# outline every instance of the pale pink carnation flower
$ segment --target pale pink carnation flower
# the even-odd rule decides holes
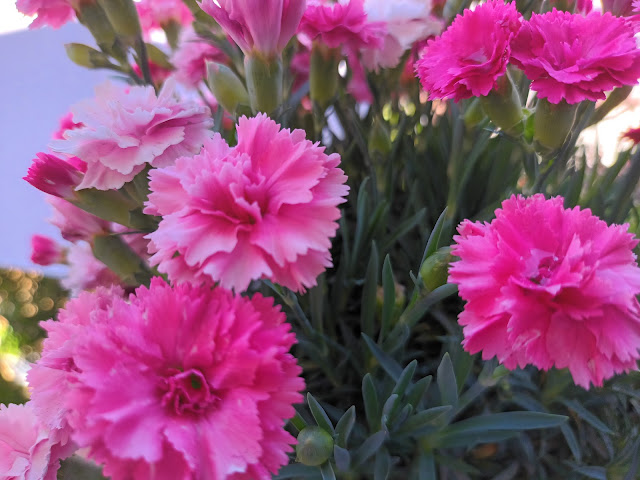
[[[183,85],[191,87],[196,87],[201,81],[206,80],[207,73],[206,68],[206,61],[213,61],[219,63],[226,63],[229,59],[219,48],[199,38],[195,32],[191,29],[187,29],[181,34],[181,38],[178,49],[174,53],[171,60],[176,69],[175,77]]]
[[[254,52],[265,58],[272,58],[280,54],[287,44],[295,34],[306,6],[306,0],[201,0],[200,7],[216,21],[246,55],[252,55]]]
[[[140,20],[141,27],[144,33],[148,35],[153,31],[162,29],[173,22],[181,26],[189,26],[193,20],[193,15],[189,9],[182,0],[141,0],[135,3]]]
[[[370,22],[364,7],[364,0],[350,0],[344,3],[329,3],[322,1],[309,2],[298,28],[298,32],[306,43],[316,40],[330,48],[340,48],[346,51],[358,51],[364,48],[379,49],[383,47],[387,31],[385,22]]]
[[[586,16],[554,10],[539,16],[534,13],[529,21],[525,22],[512,43],[511,60],[532,81],[531,89],[537,92],[538,97],[545,98],[551,103],[558,104],[562,99],[571,105],[586,100],[594,101],[605,98],[605,92],[624,85],[635,85],[640,75],[640,51],[637,47],[632,26],[624,19],[594,11]]]
[[[50,337],[45,341],[42,359],[46,366],[34,368],[43,382],[50,370],[59,369],[68,380],[57,388],[32,382],[33,396],[58,394],[64,418],[73,428],[72,438],[82,447],[89,447],[89,457],[104,466],[104,472],[114,480],[143,479],[168,480],[197,478],[241,480],[266,480],[288,461],[287,453],[295,439],[283,429],[285,421],[294,415],[293,403],[301,402],[304,383],[294,357],[288,352],[296,340],[280,308],[273,305],[273,299],[256,294],[251,299],[235,295],[221,288],[182,286],[171,287],[156,277],[149,288],[141,287],[127,301],[116,295],[97,308],[90,304],[108,297],[104,290],[69,301],[59,321],[45,323]]]
[[[457,101],[468,98],[488,95],[495,85],[497,80],[505,74],[510,54],[510,44],[521,25],[521,16],[516,9],[515,2],[506,4],[501,0],[490,0],[478,6],[473,11],[466,9],[462,15],[458,15],[446,31],[439,37],[429,40],[416,64],[416,71],[430,99],[453,99]]]
[[[72,244],[68,247],[66,260],[69,268],[67,274],[62,278],[61,283],[63,287],[70,291],[75,296],[81,292],[87,290],[92,290],[98,287],[104,287],[122,284],[121,279],[103,263],[95,257],[89,244],[84,242]]]
[[[53,207],[53,215],[49,220],[50,223],[59,229],[63,238],[71,242],[83,240],[90,241],[93,236],[110,232],[110,223],[81,209],[61,198],[50,196],[45,200]]]
[[[64,251],[60,245],[53,239],[43,235],[36,234],[31,237],[31,261],[36,264],[44,266],[49,266],[57,263],[61,263],[64,257]]]
[[[387,33],[384,39],[384,44],[381,49],[368,47],[362,50],[363,65],[370,70],[376,70],[380,68],[393,68],[398,65],[404,52],[412,47],[415,42],[440,33],[443,27],[443,22],[431,15],[431,2],[423,0],[365,0],[364,6],[369,22],[385,22]]]
[[[175,166],[152,171],[150,175],[150,197],[145,213],[163,216],[157,231],[150,234],[152,256],[150,262],[174,281],[198,282],[210,278],[225,287],[244,291],[252,279],[266,278],[297,291],[316,285],[316,277],[332,264],[329,249],[338,226],[336,221],[340,216],[339,206],[348,192],[343,171],[337,167],[340,161],[339,154],[326,155],[323,147],[306,140],[304,130],[281,130],[279,125],[262,113],[254,118],[241,117],[237,129],[238,144],[232,148],[218,135],[206,143],[199,156],[177,159]]]
[[[482,351],[483,360],[495,357],[509,369],[530,364],[544,370],[554,367],[569,369],[576,384],[588,389],[591,383],[598,386],[617,373],[637,369],[640,344],[640,306],[636,298],[640,291],[640,273],[633,250],[638,242],[628,231],[628,225],[609,226],[586,209],[565,209],[561,196],[546,200],[542,194],[527,198],[514,196],[504,201],[491,224],[465,221],[459,226],[453,253],[461,259],[451,265],[449,281],[458,285],[460,296],[467,302],[458,322],[464,326],[464,348],[472,354]]]
[[[157,97],[152,86],[118,86],[107,81],[96,88],[96,97],[73,106],[74,121],[81,122],[83,127],[67,131],[65,140],[54,140],[51,145],[54,150],[76,156],[87,163],[87,171],[77,189],[92,188],[104,190],[121,188],[125,183],[130,181],[149,164],[155,167],[169,166],[178,157],[198,153],[205,139],[210,138],[212,122],[209,109],[194,102],[179,102],[173,96],[173,82],[168,81]]]
[[[73,446],[69,444],[62,446],[55,431],[51,431],[42,424],[36,416],[30,403],[23,405],[0,405],[0,478],[4,480],[55,480],[60,464],[60,459],[72,454]]]
[[[55,29],[59,28],[76,17],[74,6],[75,3],[70,0],[16,0],[16,6],[17,10],[25,15],[29,16],[38,15],[29,26],[30,29],[39,28],[45,26],[49,26]]]

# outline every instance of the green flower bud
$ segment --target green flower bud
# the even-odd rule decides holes
[[[262,112],[270,115],[274,111],[282,104],[283,98],[283,67],[281,58],[277,58],[266,60],[258,56],[246,56],[244,60],[247,89],[251,107],[254,113]]]
[[[65,45],[65,49],[68,56],[74,63],[83,67],[92,69],[97,68],[103,68],[114,65],[110,61],[108,56],[105,54],[84,44],[71,43]]]
[[[538,150],[542,153],[548,153],[561,147],[564,143],[574,124],[577,110],[579,104],[570,105],[563,100],[557,104],[552,104],[547,99],[540,98],[537,103],[534,118],[534,141]]]
[[[301,430],[297,438],[296,452],[297,456],[297,461],[309,466],[317,466],[326,462],[332,455],[334,443],[333,438],[325,430],[318,426],[308,426]]]
[[[420,269],[420,274],[424,284],[429,291],[432,291],[441,286],[447,283],[448,275],[448,267],[453,258],[450,247],[442,247],[433,254],[426,258]]]
[[[513,135],[518,135],[522,133],[523,129],[522,121],[523,119],[522,104],[519,95],[512,82],[508,74],[497,80],[495,88],[485,97],[481,97],[481,101],[483,109],[492,122],[506,132]]]
[[[207,76],[207,81],[210,89],[219,103],[224,109],[233,115],[237,114],[238,107],[242,105],[247,106],[250,104],[249,94],[240,78],[230,69],[225,65],[209,61],[206,62]]]
[[[309,83],[311,99],[324,110],[328,107],[338,90],[338,64],[341,57],[339,49],[330,49],[325,46],[315,42],[313,44],[310,63]]]
[[[76,12],[78,20],[90,31],[100,49],[112,56],[122,63],[127,61],[126,53],[117,39],[116,33],[105,12],[98,3],[90,2],[81,2]]]
[[[119,36],[123,37],[129,45],[133,45],[136,39],[141,36],[141,29],[138,15],[133,0],[98,0],[98,2],[103,9],[109,21]]]

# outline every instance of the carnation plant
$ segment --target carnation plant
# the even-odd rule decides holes
[[[640,174],[638,131],[621,132],[616,162],[606,168],[580,135],[623,103],[640,77],[640,52],[635,41],[637,5],[605,2],[601,12],[588,1],[516,2],[329,0],[17,0],[18,10],[35,17],[32,27],[57,27],[76,19],[94,35],[95,45],[67,44],[68,57],[81,67],[112,71],[109,81],[96,87],[95,96],[69,107],[46,152],[36,152],[24,179],[46,194],[64,243],[35,234],[32,259],[37,265],[68,265],[62,284],[70,297],[55,317],[42,323],[40,354],[30,356],[27,403],[0,407],[0,479],[221,480],[312,479],[332,480],[633,479],[640,476],[640,327],[637,186]],[[153,32],[163,32],[167,42],[151,43]]]

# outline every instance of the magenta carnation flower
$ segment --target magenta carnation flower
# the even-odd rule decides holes
[[[47,236],[36,234],[31,237],[31,261],[36,264],[44,266],[49,266],[56,263],[61,263],[64,257],[64,251],[60,245],[58,245],[56,241]]]
[[[286,420],[295,415],[293,404],[302,401],[303,380],[295,358],[287,352],[296,341],[279,307],[274,307],[272,299],[256,294],[251,299],[235,295],[221,288],[181,286],[171,287],[156,277],[149,288],[141,287],[127,301],[103,289],[70,301],[60,315],[60,321],[44,323],[50,337],[45,341],[42,358],[29,375],[33,400],[57,401],[58,423],[69,422],[73,438],[80,447],[89,447],[89,457],[104,465],[104,472],[114,480],[143,479],[169,480],[202,478],[220,480],[266,480],[288,461],[287,453],[295,439],[283,429]],[[57,375],[57,382],[49,381]]]
[[[35,414],[30,403],[23,405],[0,405],[0,478],[7,480],[55,480],[57,472],[60,466],[60,459],[72,453],[73,446],[69,444],[63,445],[57,440],[56,433],[43,426]]]
[[[531,81],[531,89],[538,92],[538,97],[545,98],[551,103],[557,104],[563,99],[572,104],[587,100],[605,99],[605,92],[617,87],[636,84],[640,74],[640,51],[637,47],[633,27],[624,19],[594,11],[586,16],[554,10],[543,15],[533,14],[529,22],[525,22],[512,43],[511,61],[522,70]]]
[[[174,281],[198,282],[210,278],[225,287],[244,291],[252,279],[267,278],[297,291],[316,284],[316,277],[327,267],[332,265],[329,251],[340,214],[338,207],[348,192],[344,172],[337,167],[340,160],[339,154],[325,155],[323,147],[306,140],[304,130],[285,131],[265,114],[252,118],[241,117],[237,128],[238,144],[232,148],[218,135],[206,143],[199,156],[177,159],[175,166],[151,171],[149,203],[145,212],[163,217],[158,229],[150,235],[150,252],[156,252],[149,261]]]
[[[515,2],[506,4],[501,0],[489,0],[472,11],[467,9],[455,19],[448,29],[439,37],[429,40],[422,53],[422,57],[416,62],[416,71],[424,88],[429,94],[430,99],[453,99],[457,101],[468,98],[488,95],[495,85],[497,79],[504,76],[509,59],[511,42],[521,25],[521,16],[516,9]]]
[[[77,189],[92,188],[103,190],[119,188],[132,179],[149,164],[155,167],[169,166],[178,157],[198,153],[205,139],[211,136],[212,119],[208,108],[193,102],[178,102],[173,95],[173,83],[167,82],[157,97],[152,86],[119,86],[106,82],[96,88],[96,98],[82,102],[72,107],[74,121],[83,123],[82,127],[67,131],[65,140],[54,140],[51,145],[55,150],[76,156],[87,163],[87,170]]]
[[[306,0],[201,0],[200,7],[215,20],[240,48],[247,55],[251,55],[254,51],[267,58],[271,58],[280,54],[295,33],[306,6]]]
[[[193,20],[193,16],[190,10],[182,0],[141,0],[135,3],[138,13],[142,30],[147,34],[154,30],[159,30],[173,23],[183,26],[190,25]]]
[[[49,26],[56,29],[59,28],[76,17],[72,1],[70,0],[16,0],[16,6],[17,10],[25,15],[29,16],[38,15],[28,27],[32,29],[45,26]]]
[[[627,230],[627,225],[608,225],[593,215],[589,209],[564,209],[561,196],[546,200],[542,194],[527,198],[514,196],[504,201],[491,224],[465,221],[459,226],[453,253],[461,259],[451,265],[449,280],[459,286],[460,296],[467,302],[458,322],[464,326],[464,348],[471,353],[482,351],[483,360],[495,356],[509,369],[530,364],[545,370],[553,367],[569,369],[576,383],[588,389],[591,382],[600,387],[604,380],[618,373],[636,369],[640,345],[640,306],[636,298],[640,291],[640,271],[632,250],[638,243]]]

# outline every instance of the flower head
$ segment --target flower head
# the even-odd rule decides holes
[[[202,0],[200,4],[201,8],[214,19],[234,41],[246,55],[252,55],[254,51],[266,58],[272,58],[280,54],[296,32],[305,8],[306,0]]]
[[[450,282],[458,284],[460,295],[467,302],[458,322],[464,326],[464,348],[471,353],[482,351],[484,360],[495,356],[509,369],[532,364],[541,369],[568,367],[576,384],[589,388],[590,383],[600,387],[604,380],[620,372],[636,369],[640,345],[640,305],[635,297],[640,293],[640,272],[632,250],[638,242],[627,230],[627,225],[609,226],[586,209],[564,209],[561,196],[546,200],[542,194],[527,198],[514,196],[504,202],[491,223],[473,223],[467,220],[459,226],[453,253],[461,259],[450,267]]]
[[[57,472],[60,466],[59,461],[71,453],[73,446],[68,444],[63,446],[56,437],[56,433],[43,426],[35,414],[31,404],[21,405],[0,405],[0,478],[8,480],[55,480]]]
[[[297,32],[309,40],[316,40],[330,48],[342,48],[348,52],[358,51],[363,48],[377,49],[382,48],[387,30],[384,22],[369,22],[364,6],[364,0],[349,0],[348,3],[327,3],[323,1],[317,1],[308,5],[303,16]]]
[[[192,29],[187,29],[182,33],[179,47],[174,53],[171,60],[176,69],[176,79],[181,83],[190,87],[196,87],[202,80],[206,79],[207,74],[206,69],[206,61],[213,61],[219,63],[224,63],[228,61],[227,56],[219,49],[213,45],[199,38]]]
[[[141,0],[135,4],[140,18],[141,29],[147,34],[154,30],[158,30],[166,27],[172,23],[175,23],[181,26],[185,26],[190,25],[193,20],[193,16],[190,10],[182,0]]]
[[[52,146],[55,150],[76,156],[87,163],[87,170],[77,189],[92,188],[103,190],[119,188],[132,179],[149,164],[155,167],[168,166],[179,156],[195,154],[199,151],[205,139],[210,137],[212,121],[208,108],[193,102],[178,102],[173,96],[173,83],[167,82],[157,97],[152,86],[118,86],[107,81],[96,88],[96,98],[82,102],[72,107],[75,121],[80,122],[85,126],[66,132],[66,139],[53,141]]]
[[[635,85],[640,75],[640,51],[637,47],[633,27],[624,19],[594,11],[586,16],[554,10],[541,15],[534,13],[529,21],[524,23],[512,44],[511,61],[522,70],[531,81],[531,89],[537,92],[538,96],[556,104],[564,100],[571,105],[582,101],[604,99],[606,91],[625,85]]]
[[[38,15],[28,27],[32,29],[45,26],[49,26],[56,29],[59,28],[76,17],[74,9],[71,0],[16,0],[16,6],[17,10],[25,15],[29,16]]]
[[[150,252],[155,252],[150,261],[173,280],[198,282],[209,278],[228,288],[244,291],[252,279],[267,278],[295,290],[316,285],[316,278],[326,267],[331,266],[330,240],[335,234],[340,213],[337,205],[343,202],[348,190],[344,173],[337,166],[341,158],[336,154],[326,155],[323,148],[305,139],[305,132],[301,130],[283,130],[264,114],[253,118],[242,117],[237,128],[238,144],[232,148],[218,135],[206,143],[201,153],[193,157],[179,159],[174,166],[152,171],[150,175],[151,192],[146,212],[163,216],[158,230],[150,234]]]
[[[71,199],[74,195],[74,190],[81,182],[83,178],[83,172],[86,171],[86,163],[75,157],[67,158],[63,159],[51,154],[41,152],[37,154],[24,179],[34,187],[44,192],[57,197]]]
[[[156,277],[149,288],[141,287],[127,301],[114,292],[99,290],[70,301],[62,312],[59,321],[44,324],[50,336],[45,342],[41,361],[29,373],[33,399],[57,396],[61,419],[70,425],[73,439],[82,447],[89,447],[89,457],[104,465],[104,472],[114,480],[153,478],[163,480],[195,478],[268,480],[287,460],[294,439],[283,428],[286,420],[295,414],[292,404],[302,401],[300,392],[305,387],[295,358],[287,353],[296,340],[279,307],[274,307],[272,299],[256,294],[251,299],[235,295],[221,288],[181,286],[171,287]],[[58,383],[43,383],[52,375],[59,375]]]
[[[472,11],[467,9],[462,15],[457,16],[449,28],[439,37],[429,40],[422,53],[422,57],[416,63],[416,71],[425,90],[429,92],[429,99],[448,99],[452,98],[456,101],[477,96],[486,96],[494,88],[497,79],[504,76],[509,59],[511,42],[521,25],[521,16],[516,9],[515,2],[506,4],[501,0],[489,0]]]
[[[31,256],[31,261],[36,264],[44,266],[48,266],[62,261],[64,256],[64,251],[52,238],[37,234],[32,236],[31,241],[31,247],[32,251]]]

